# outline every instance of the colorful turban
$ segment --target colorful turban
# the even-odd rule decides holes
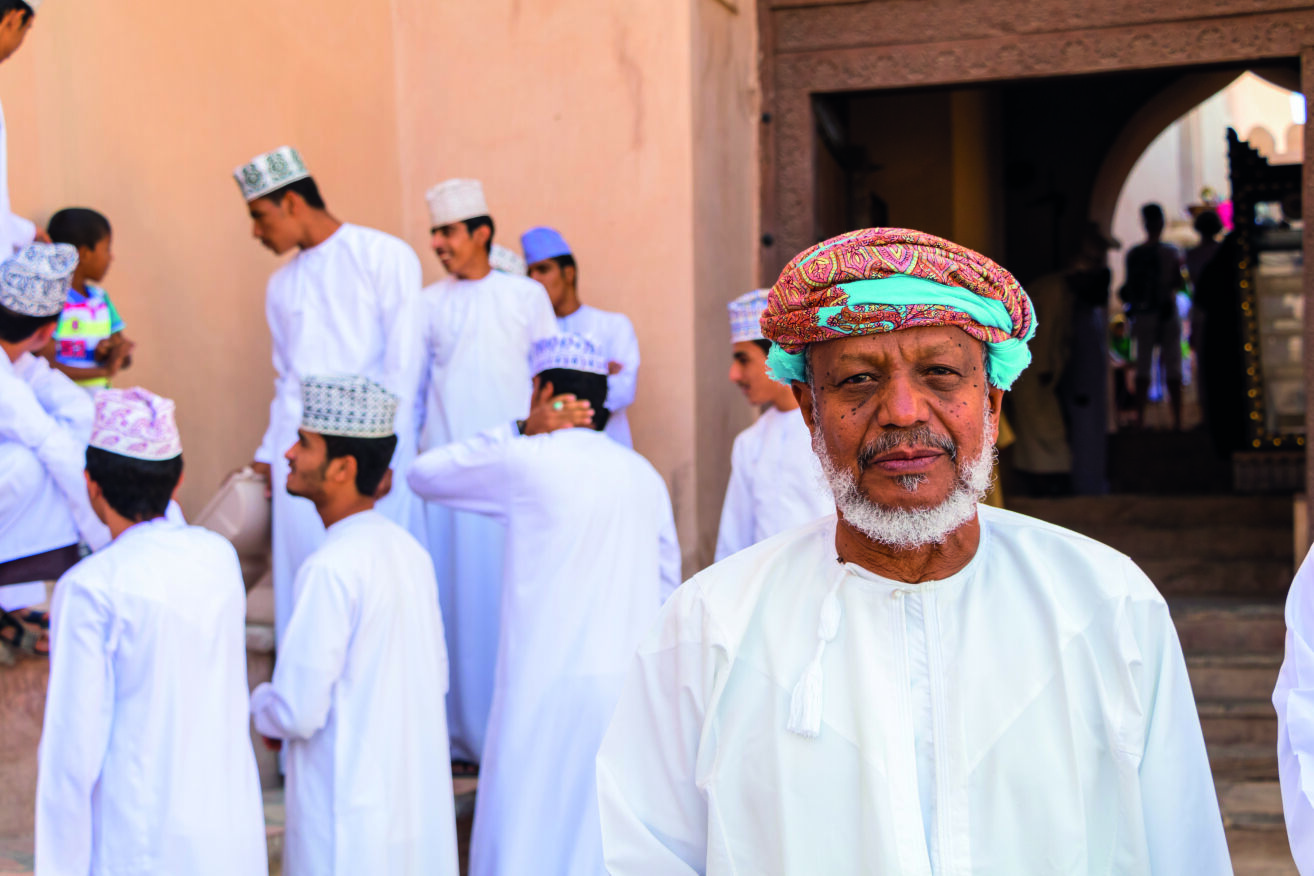
[[[806,345],[853,335],[873,334],[927,326],[956,326],[987,345],[987,377],[993,386],[1007,390],[1032,360],[1027,344],[1037,328],[1031,302],[1016,279],[1006,270],[978,253],[932,235],[906,229],[876,228],[845,233],[803,251],[787,265],[769,295],[768,307],[760,320],[764,336],[773,342],[767,363],[773,379],[786,383],[805,380],[803,354]]]

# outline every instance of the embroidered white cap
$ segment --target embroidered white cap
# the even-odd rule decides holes
[[[603,375],[609,374],[609,360],[598,345],[584,336],[572,333],[560,333],[539,340],[534,343],[531,354],[531,374],[536,375],[550,369],[567,369]]]
[[[60,314],[66,300],[69,280],[79,261],[77,249],[69,244],[32,243],[0,263],[0,306],[16,314],[35,317],[48,317]]]
[[[426,195],[431,217],[432,226],[436,228],[460,221],[490,215],[485,199],[481,181],[473,179],[454,178],[439,183],[431,188]]]
[[[393,435],[395,415],[399,399],[380,384],[359,375],[333,375],[329,376],[309,376],[303,379],[301,385],[303,410],[301,428],[316,434],[363,438],[379,438]]]
[[[760,323],[760,319],[767,306],[768,296],[768,289],[757,289],[740,296],[729,303],[728,308],[731,330],[731,344],[763,339]]]
[[[155,394],[141,387],[127,389],[104,388],[95,396],[95,416],[89,446],[133,458],[150,461],[172,460],[183,452],[175,417],[175,404],[172,400]]]
[[[310,177],[310,173],[297,150],[286,145],[252,158],[249,162],[235,169],[234,174],[245,200],[249,202],[298,180]]]
[[[527,265],[525,259],[513,250],[495,243],[491,247],[489,258],[490,267],[504,273],[521,276],[527,275]]]

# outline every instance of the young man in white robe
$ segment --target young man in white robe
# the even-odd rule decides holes
[[[8,129],[2,107],[0,107],[0,259],[6,258],[22,247],[35,241],[49,243],[49,237],[31,221],[14,213],[11,206],[8,182]],[[0,64],[12,56],[21,46],[33,25],[42,0],[0,0]]]
[[[39,759],[36,811],[36,874],[168,873],[183,876],[254,876],[268,872],[261,789],[247,720],[246,595],[236,550],[221,535],[166,518],[166,510],[183,473],[182,452],[171,401],[138,389],[106,389],[97,394],[95,424],[86,453],[85,490],[115,539],[108,547],[83,560],[60,579],[53,595],[51,665]]]
[[[530,392],[529,356],[533,343],[556,332],[552,309],[541,285],[525,277],[492,270],[489,261],[494,225],[479,181],[453,178],[435,186],[426,194],[431,218],[432,245],[448,276],[426,288],[423,293],[427,383],[421,448],[425,450],[470,438],[483,430],[526,417]],[[452,668],[448,715],[453,760],[477,763],[481,756],[493,691],[499,621],[504,525],[491,518],[430,503],[426,507],[430,548],[440,588],[443,616],[447,624]]]
[[[508,526],[497,679],[479,782],[469,872],[481,876],[604,874],[593,762],[634,650],[679,580],[680,558],[670,503],[663,480],[646,460],[603,435],[608,357],[581,336],[561,335],[538,342],[534,357],[536,404],[522,434],[510,422],[463,441],[422,453],[407,476],[425,499],[494,518]],[[555,393],[548,410],[582,400],[597,414],[596,424],[538,434],[537,414]]]
[[[1128,558],[1075,532],[977,503],[987,489],[1002,395],[1026,364],[1034,322],[1026,295],[1009,273],[979,254],[932,236],[900,229],[867,229],[825,241],[799,255],[783,270],[762,320],[774,376],[792,385],[835,495],[838,514],[770,538],[700,573],[677,590],[639,653],[598,759],[599,789],[606,859],[611,874],[1028,874],[1231,874],[1228,849],[1187,670],[1167,606],[1150,581]]]
[[[624,314],[602,310],[582,303],[578,291],[578,266],[572,250],[558,231],[548,227],[536,227],[524,233],[521,239],[529,276],[545,287],[557,320],[559,332],[582,335],[601,347],[608,359],[607,424],[605,433],[627,448],[633,446],[627,411],[635,397],[640,361],[639,347],[632,323]]]
[[[292,611],[291,590],[300,563],[323,542],[324,530],[312,504],[283,490],[288,468],[282,453],[296,438],[300,416],[300,380],[308,374],[345,373],[363,375],[382,384],[399,397],[396,463],[403,466],[414,456],[418,439],[417,409],[423,372],[419,301],[421,274],[419,259],[407,243],[380,231],[342,222],[329,212],[317,185],[297,151],[287,145],[256,157],[235,171],[252,223],[253,235],[277,256],[296,249],[296,255],[270,275],[266,303],[276,377],[268,427],[251,466],[269,481],[272,504],[272,565],[277,639],[281,640]],[[423,507],[403,484],[379,503],[379,511],[424,540]]]
[[[731,472],[722,510],[715,553],[716,562],[783,531],[832,513],[835,505],[811,446],[811,437],[790,387],[771,379],[766,361],[770,343],[762,338],[759,321],[767,301],[767,290],[761,289],[744,294],[728,304],[731,329],[732,360],[728,379],[740,388],[748,402],[761,410],[758,419],[734,439],[731,461]]]
[[[91,508],[83,476],[86,443],[91,431],[93,408],[89,396],[38,354],[54,333],[64,303],[68,280],[78,260],[77,251],[69,245],[31,244],[0,263],[0,406],[0,556],[0,610],[13,611],[46,601],[45,581],[56,579],[79,560],[79,542],[96,549],[110,542],[110,533]],[[13,619],[6,619],[6,631],[20,631]]]
[[[286,740],[284,874],[388,874],[392,876],[455,876],[457,869],[454,804],[444,708],[448,663],[432,565],[422,545],[402,527],[373,509],[393,481],[389,464],[398,443],[393,429],[401,400],[378,384],[360,376],[307,376],[302,382],[302,418],[296,442],[287,451],[287,489],[311,501],[327,530],[323,544],[303,562],[297,576],[294,607],[270,682],[259,685],[250,696],[254,728],[267,739]]]

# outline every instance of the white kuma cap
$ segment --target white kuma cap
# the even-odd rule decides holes
[[[444,181],[432,187],[426,195],[431,217],[432,226],[438,228],[459,221],[490,215],[485,199],[482,185],[479,180],[457,178]]]
[[[234,174],[244,197],[248,203],[295,181],[310,177],[310,173],[297,150],[289,146],[281,146],[271,151],[255,156],[246,164],[235,169]]]
[[[303,379],[301,385],[303,410],[301,428],[306,431],[324,435],[361,438],[381,438],[394,435],[394,420],[399,398],[376,382],[359,375],[333,375],[329,376],[309,376]]]

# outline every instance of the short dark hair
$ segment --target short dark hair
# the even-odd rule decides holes
[[[1161,206],[1156,203],[1146,203],[1141,208],[1141,214],[1144,225],[1156,224],[1162,226],[1165,222],[1165,215]]]
[[[472,235],[478,229],[482,227],[488,227],[490,232],[488,240],[486,243],[486,252],[491,253],[491,248],[495,231],[494,222],[490,216],[484,215],[464,220],[462,221],[466,228],[467,232]]]
[[[607,394],[607,376],[590,372],[561,368],[550,368],[539,373],[540,384],[550,382],[553,386],[553,394],[572,394],[579,399],[587,400],[593,408],[593,428],[600,431],[604,428],[609,417],[609,412],[605,406]]]
[[[302,198],[309,207],[321,210],[327,209],[325,203],[315,181],[312,177],[305,177],[294,181],[261,196],[259,196],[280,205],[289,192],[294,192]]]
[[[568,253],[568,254],[550,257],[562,272],[568,267],[576,270],[576,282],[578,282],[578,267],[573,255]]]
[[[60,313],[45,317],[30,316],[13,312],[0,305],[0,339],[7,343],[18,343],[27,340],[38,331],[47,325],[59,321]]]
[[[331,435],[323,435],[326,446],[326,460],[350,456],[355,458],[357,465],[355,484],[357,491],[363,496],[371,496],[375,493],[390,465],[398,440],[395,435],[376,438],[366,438]]]
[[[158,461],[137,459],[95,447],[88,447],[86,451],[86,470],[88,477],[99,486],[107,503],[116,513],[129,520],[137,522],[163,516],[182,475],[183,459],[181,454],[170,459]]]
[[[771,342],[764,339],[754,339],[753,342],[761,349],[764,354],[769,354],[771,347]]]
[[[94,249],[100,242],[112,233],[109,221],[103,214],[88,208],[74,207],[59,210],[50,219],[47,225],[47,233],[53,243],[65,243],[80,248]]]
[[[1215,210],[1207,209],[1200,212],[1195,218],[1193,224],[1194,229],[1205,239],[1211,239],[1219,233],[1224,227],[1222,222]]]
[[[23,12],[23,21],[25,22],[29,20],[34,16],[35,12],[31,6],[22,0],[0,0],[0,19],[11,10],[17,10]]]

